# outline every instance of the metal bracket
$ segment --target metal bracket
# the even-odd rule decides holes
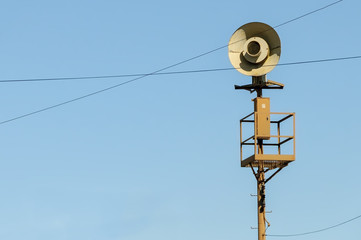
[[[250,84],[239,86],[240,85],[235,85],[235,89],[238,90],[246,90],[252,93],[255,91],[262,89],[282,89],[284,88],[284,84],[276,82],[277,81],[267,80],[265,75],[261,76],[256,76],[258,77],[253,76],[252,79],[252,84]]]
[[[255,171],[253,167],[252,163],[250,163],[251,168],[254,175],[257,181],[258,181],[258,176]]]
[[[274,177],[277,173],[281,171],[284,167],[279,168],[276,172],[274,172],[266,181],[265,179],[265,184]]]

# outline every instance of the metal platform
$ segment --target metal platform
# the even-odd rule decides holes
[[[282,155],[274,154],[257,154],[249,157],[244,160],[241,161],[241,167],[247,167],[263,165],[266,168],[271,168],[271,169],[275,168],[279,168],[287,166],[289,163],[295,160],[295,155],[291,155],[281,154]]]
[[[241,167],[257,167],[262,166],[265,168],[273,169],[276,168],[282,168],[286,166],[295,160],[295,113],[276,113],[272,112],[274,113],[270,113],[271,119],[269,124],[276,124],[277,134],[268,136],[270,137],[266,139],[258,135],[256,130],[254,130],[254,135],[250,136],[243,140],[242,132],[242,128],[244,123],[251,123],[251,125],[256,126],[257,124],[257,117],[255,118],[256,113],[252,113],[248,115],[244,118],[240,120],[241,139]],[[293,120],[292,129],[293,135],[281,135],[281,126],[287,119]],[[292,147],[292,154],[283,154],[282,146],[287,142],[291,142],[293,146]],[[243,158],[244,151],[244,147],[248,147],[246,146],[254,148],[252,149],[253,155]],[[274,148],[273,154],[266,154],[262,151],[264,146]],[[284,126],[282,128],[284,131]]]

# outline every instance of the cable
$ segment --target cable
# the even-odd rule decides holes
[[[161,72],[152,74],[150,73],[125,74],[117,75],[90,76],[74,77],[70,77],[48,78],[42,78],[24,79],[4,80],[0,80],[0,83],[24,82],[30,82],[49,81],[78,80],[93,79],[116,78],[134,77],[138,76],[155,75],[172,75],[179,74],[202,73],[209,72],[226,71],[235,69],[239,68],[229,67],[227,68],[201,69],[193,70],[176,71],[168,72]],[[281,66],[298,65],[303,64],[318,63],[336,61],[355,59],[361,58],[361,54],[356,56],[343,57],[335,58],[323,59],[315,60],[299,61],[295,62],[283,63],[271,65],[265,65],[261,67],[277,66]]]
[[[273,27],[273,28],[277,28],[281,26],[285,25],[289,23],[297,20],[304,17],[312,14],[325,9],[338,3],[342,2],[344,0],[341,0],[334,2],[321,8],[315,10],[300,16],[290,20],[278,25]]]
[[[175,72],[155,73],[143,74],[142,73],[140,77],[127,81],[118,84],[101,90],[84,95],[80,97],[76,98],[57,104],[26,114],[0,122],[0,125],[22,118],[42,112],[48,110],[67,104],[76,101],[92,96],[97,94],[120,86],[150,75],[175,74],[195,73],[208,72],[221,71],[232,70],[235,68],[218,68],[216,69],[212,69],[194,70]],[[295,62],[288,63],[278,64],[280,66],[295,65],[300,64],[319,63],[324,62],[335,61],[355,59],[361,58],[361,54],[360,56],[345,57],[339,58],[324,59],[318,60],[314,60]],[[70,78],[73,79],[84,79],[85,77],[79,78]],[[41,81],[46,79],[37,79]],[[15,80],[9,80],[7,80],[11,82]],[[15,81],[25,81],[23,80],[17,80]],[[116,75],[119,76],[121,75]],[[94,78],[96,77],[91,77]]]
[[[266,236],[275,237],[288,237],[299,236],[311,234],[320,232],[328,230],[342,225],[348,223],[357,219],[361,217],[361,215],[358,216],[353,218],[338,224],[325,228],[314,231],[307,232],[303,233],[293,234],[284,235],[270,234],[266,234]]]
[[[89,97],[98,94],[118,87],[135,81],[139,80],[148,76],[156,74],[163,71],[174,67],[191,61],[204,56],[222,49],[228,46],[228,44],[223,46],[222,46],[206,52],[176,63],[160,69],[151,73],[140,76],[135,78],[115,85],[96,91],[76,98],[57,104],[47,107],[25,114],[0,122],[0,125],[14,121],[23,118],[39,113],[55,108]],[[342,1],[344,0],[340,0],[333,3],[300,16],[285,22],[274,27],[276,28],[297,20],[316,12],[320,11],[333,5]],[[233,44],[235,43],[230,43]]]
[[[283,63],[276,65],[278,66],[295,65],[302,64],[319,63],[324,62],[339,61],[344,60],[357,59],[361,58],[361,55],[356,56],[344,57],[337,58],[323,59],[319,60],[315,60],[303,61],[288,63]]]
[[[0,82],[24,82],[45,81],[49,81],[72,80],[96,79],[114,78],[135,77],[145,77],[151,75],[163,75],[174,74],[189,73],[208,72],[219,71],[230,70],[234,68],[217,69],[195,70],[175,72],[161,73],[163,71],[196,59],[225,48],[242,40],[239,40],[226,45],[225,45],[204,53],[169,66],[155,72],[146,74],[130,74],[112,75],[94,76],[72,77],[47,78],[20,79],[8,80],[0,80]],[[297,20],[312,14],[318,12],[327,8],[343,1],[344,0],[340,0],[330,4],[302,15],[275,26],[272,28],[277,28]],[[328,59],[324,61],[329,61]],[[287,63],[283,65],[288,65]],[[296,62],[292,64],[297,64]],[[138,80],[140,79],[135,79]]]

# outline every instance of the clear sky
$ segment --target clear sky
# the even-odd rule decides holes
[[[250,169],[239,168],[239,119],[252,112],[251,94],[234,90],[234,84],[248,84],[251,78],[232,70],[206,73],[151,76],[79,101],[11,122],[0,125],[0,239],[13,240],[121,240],[193,240],[197,239],[218,240],[257,239],[257,231],[250,228],[257,225],[255,198],[249,195],[256,193],[256,182]],[[259,21],[274,26],[329,4],[333,0],[305,1],[179,1],[51,0],[0,0],[0,80],[127,74],[151,72],[225,45],[234,31],[246,22]],[[268,75],[270,79],[286,84],[283,91],[265,91],[264,95],[271,98],[271,110],[275,112],[296,112],[297,159],[268,183],[266,202],[270,224],[268,234],[290,234],[315,230],[333,225],[361,214],[359,138],[361,134],[360,73],[361,59],[343,61],[286,66],[278,66]],[[332,7],[277,28],[282,44],[281,63],[361,55],[360,41],[361,1],[345,0]],[[0,122],[118,84],[131,78],[35,82],[0,83]],[[168,70],[175,71],[231,67],[226,47],[213,53]],[[360,218],[346,225],[324,232],[292,239],[324,240],[355,239],[359,234]]]

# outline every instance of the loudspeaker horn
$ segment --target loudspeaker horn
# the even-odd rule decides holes
[[[228,53],[231,64],[241,73],[250,76],[262,76],[273,70],[273,69],[277,64],[280,58],[281,50],[281,44],[280,39],[277,33],[273,28],[266,24],[258,22],[251,22],[240,27],[232,35],[228,45]]]

